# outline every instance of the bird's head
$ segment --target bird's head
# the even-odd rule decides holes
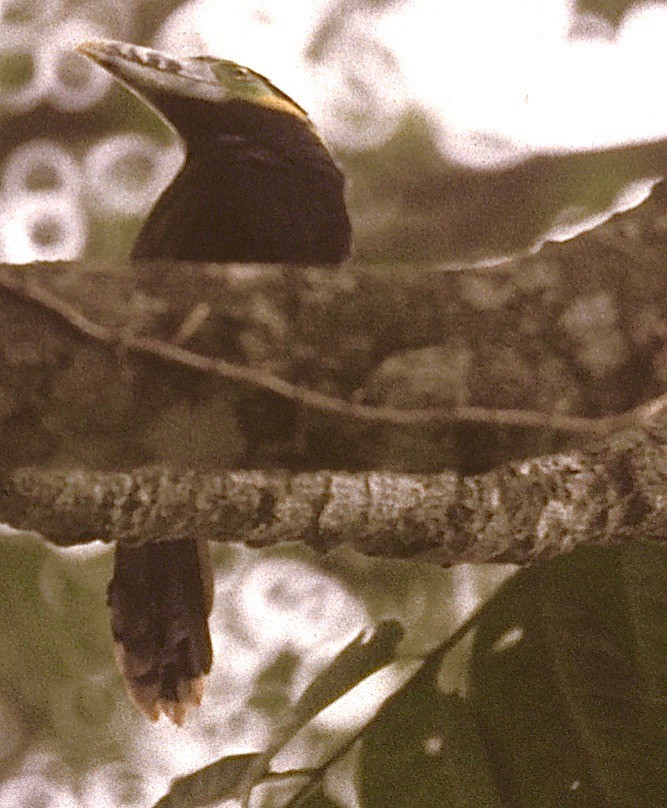
[[[261,74],[231,61],[208,56],[199,56],[180,59],[146,47],[109,40],[83,42],[75,50],[99,64],[140,98],[150,103],[179,133],[187,143],[201,138],[211,132],[246,135],[249,127],[263,125],[265,116],[299,128],[319,140],[317,133],[304,109]]]
[[[261,261],[320,264],[341,262],[349,252],[351,234],[344,200],[344,178],[302,107],[260,74],[232,62],[207,56],[178,59],[148,48],[112,41],[82,43],[77,50],[102,66],[166,119],[185,141],[187,156],[183,169],[153,209],[135,243],[131,255],[135,259],[163,258],[217,261]]]

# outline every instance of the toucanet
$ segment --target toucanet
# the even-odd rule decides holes
[[[222,262],[266,262],[297,265],[338,265],[350,251],[350,227],[345,205],[343,177],[304,109],[262,75],[230,61],[204,56],[180,59],[145,47],[113,41],[84,42],[76,49],[102,66],[164,118],[183,140],[187,156],[179,173],[155,204],[132,247],[130,259],[146,261],[153,259]],[[117,658],[130,696],[145,714],[154,720],[163,713],[180,724],[189,706],[199,704],[212,659],[208,620],[212,602],[212,573],[206,536],[190,540],[150,543],[138,548],[116,546],[114,574],[107,593]]]

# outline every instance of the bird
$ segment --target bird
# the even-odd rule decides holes
[[[260,73],[231,61],[208,56],[178,58],[151,48],[112,40],[82,42],[76,50],[102,67],[151,108],[177,133],[185,148],[185,160],[178,174],[158,199],[141,228],[129,255],[131,261],[267,262],[288,265],[339,265],[349,255],[352,231],[346,207],[344,176],[305,110]],[[213,660],[208,622],[213,600],[213,575],[206,536],[195,536],[190,539],[149,543],[137,548],[116,544],[113,575],[106,594],[116,657],[130,700],[153,721],[163,715],[180,725],[190,707],[199,705]]]

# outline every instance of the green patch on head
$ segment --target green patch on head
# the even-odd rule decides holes
[[[207,56],[202,56],[194,59],[208,64],[214,76],[232,97],[280,109],[303,118],[309,121],[306,111],[287,95],[270,82],[266,77],[248,68],[231,61]]]

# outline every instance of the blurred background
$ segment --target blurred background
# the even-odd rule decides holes
[[[605,210],[633,206],[647,193],[647,166],[634,167],[636,185],[623,184],[632,168],[611,163],[616,146],[662,139],[667,128],[667,115],[652,77],[659,75],[667,25],[664,3],[633,3],[628,0],[542,0],[527,7],[518,0],[457,2],[370,0],[289,3],[204,0],[189,3],[87,2],[3,0],[0,9],[0,110],[5,124],[0,135],[0,260],[13,263],[86,257],[115,258],[126,253],[143,217],[182,161],[180,148],[167,129],[96,66],[71,51],[74,44],[90,38],[113,38],[151,45],[178,55],[208,53],[240,62],[264,73],[308,110],[344,164],[350,180],[350,205],[355,216],[357,256],[377,259],[425,255],[448,261],[492,260],[547,237],[571,237],[579,222],[591,226]],[[606,149],[606,160],[588,160],[585,183],[572,172],[564,198],[563,172],[533,160],[534,170],[480,179],[478,169],[507,168],[531,157]],[[518,179],[522,190],[514,199],[526,209],[513,211],[513,224],[499,218],[488,197],[504,177]]]
[[[309,111],[346,171],[357,261],[398,264],[426,260],[446,268],[469,264],[492,265],[549,241],[565,239],[643,201],[663,173],[667,109],[661,101],[667,4],[606,0],[459,0],[292,0],[203,0],[181,3],[171,0],[0,0],[0,262],[19,264],[40,260],[123,260],[148,210],[180,166],[182,148],[164,125],[100,69],[72,52],[73,44],[98,37],[145,44],[179,55],[206,53],[237,61],[265,74]],[[218,587],[212,625],[217,660],[202,708],[182,729],[149,725],[126,703],[112,659],[104,597],[111,562],[106,547],[61,552],[7,531],[0,552],[0,806],[145,806],[162,794],[171,779],[228,753],[262,748],[275,717],[336,651],[364,627],[394,616],[406,625],[403,655],[419,654],[445,636],[507,573],[507,569],[438,568],[371,561],[342,552],[325,561],[291,548],[259,553],[236,547],[216,547]],[[205,457],[232,466],[242,454],[244,439],[220,397],[185,412],[173,403],[145,434],[145,459]],[[98,424],[74,428],[53,416],[46,428],[61,439],[58,450],[43,449],[31,425],[25,427],[26,457],[114,466],[114,454],[90,449]],[[388,674],[343,710],[326,712],[295,752],[320,750],[365,705],[388,694],[393,680]],[[71,404],[73,380],[89,375],[91,387],[117,383],[84,356],[62,384],[62,400]],[[230,423],[214,451],[183,424],[185,416]],[[416,461],[413,443],[368,454],[375,464],[399,467],[401,451]],[[333,781],[331,795],[340,800],[350,793]],[[16,404],[2,394],[0,409],[9,413]]]

